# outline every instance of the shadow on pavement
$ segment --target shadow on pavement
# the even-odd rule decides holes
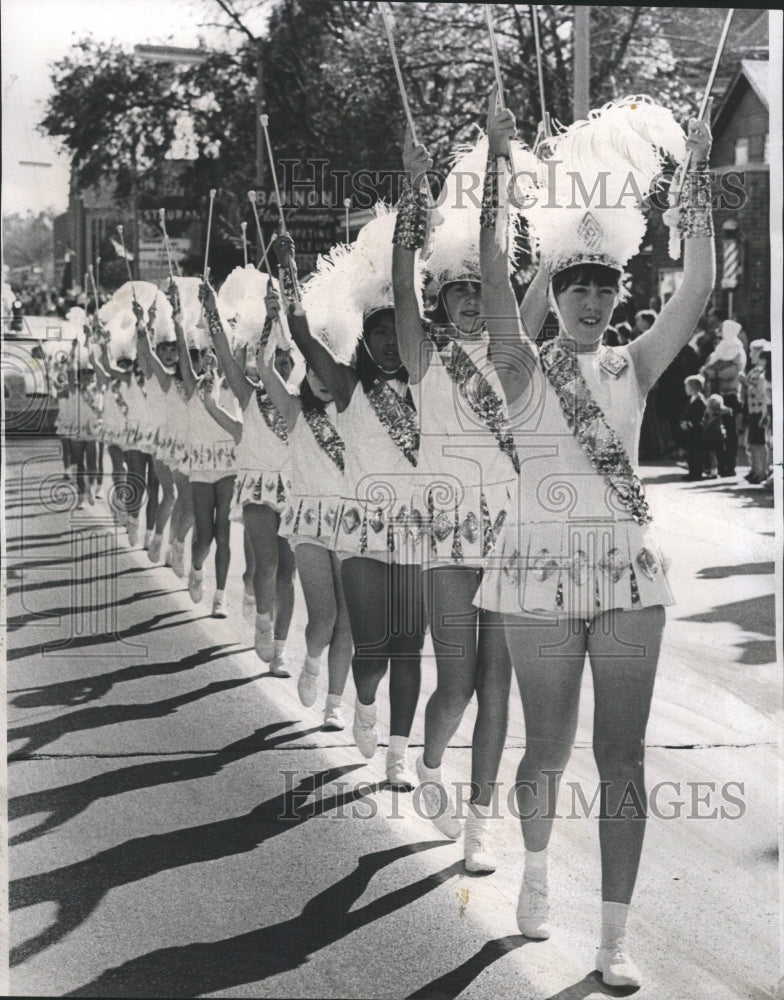
[[[408,995],[406,1000],[453,1000],[467,988],[485,969],[510,952],[533,942],[522,935],[518,934],[490,940],[483,945],[480,950],[459,966]]]
[[[238,643],[213,645],[184,656],[177,660],[160,662],[147,662],[124,667],[114,671],[33,688],[9,689],[9,694],[19,694],[10,701],[13,706],[27,709],[56,706],[69,707],[86,704],[107,694],[116,683],[129,682],[153,676],[166,676],[190,670],[200,665],[214,662],[224,657],[248,651],[250,647],[234,648]]]
[[[707,567],[697,573],[697,579],[725,579],[733,576],[748,575],[772,575],[774,572],[774,563],[772,562],[750,563],[712,567]]]
[[[366,782],[352,790],[307,802],[301,800],[364,764],[353,764],[323,770],[302,778],[298,784],[254,807],[247,814],[170,832],[134,838],[84,860],[52,871],[16,879],[9,883],[9,910],[15,910],[49,902],[56,906],[56,920],[45,930],[9,951],[10,966],[16,966],[56,943],[84,922],[113,888],[138,882],[162,872],[190,865],[207,863],[253,851],[266,841],[292,829],[321,814],[360,800],[378,789]],[[275,964],[286,960],[292,949],[291,927],[279,938],[273,933],[268,943],[261,941],[231,958],[231,942],[161,951],[161,970],[156,970],[154,956],[146,956],[152,968],[143,972],[144,959],[139,959],[142,978],[138,984],[132,978],[118,989],[120,994],[139,996],[197,995],[223,987],[208,985],[214,976],[231,976],[230,969],[243,961]],[[359,916],[345,913],[347,894],[336,891],[323,912],[304,922],[301,945],[321,934],[342,936],[346,924]],[[200,984],[184,993],[171,991],[164,968]],[[108,985],[94,983],[84,989],[99,990],[85,995],[98,996],[112,992]],[[407,847],[381,855],[400,856],[411,852]],[[368,879],[360,879],[355,898],[359,896]],[[461,862],[453,866],[455,873],[464,866]],[[432,842],[426,846],[441,846],[442,842]]]
[[[461,861],[383,896],[357,909],[351,909],[376,873],[399,859],[443,845],[443,841],[410,844],[361,856],[352,872],[311,899],[297,917],[221,941],[201,942],[151,952],[107,971],[92,982],[65,995],[72,996],[152,996],[193,997],[260,981],[295,969],[307,962],[309,956],[361,928],[414,903],[459,874],[464,867]]]
[[[14,632],[26,626],[39,623],[43,620],[50,619],[60,619],[70,615],[84,616],[109,609],[133,604],[156,597],[171,596],[171,589],[161,589],[133,592],[122,598],[117,598],[104,603],[76,604],[63,605],[39,611],[28,611],[24,614],[12,616],[7,619],[6,627],[8,632]],[[85,581],[85,586],[89,585],[89,581]]]
[[[8,821],[39,813],[49,813],[38,825],[9,838],[9,846],[31,841],[80,814],[96,801],[131,791],[214,776],[222,770],[224,766],[320,731],[320,727],[293,731],[270,738],[276,731],[298,723],[292,720],[268,725],[217,751],[189,756],[169,757],[108,771],[81,781],[36,792],[12,797],[8,801]]]
[[[582,980],[550,996],[545,1000],[585,1000],[589,997],[603,996],[608,997],[624,997],[631,996],[638,992],[641,987],[610,987],[604,984],[600,973],[596,970]]]
[[[123,723],[162,718],[172,714],[182,707],[221,692],[234,689],[257,680],[262,674],[212,682],[205,687],[154,702],[141,704],[124,704],[85,708],[51,719],[10,728],[7,733],[8,743],[25,738],[28,742],[22,749],[9,753],[8,762],[14,762],[23,760],[59,738],[72,733],[119,725]]]
[[[707,612],[685,617],[678,619],[685,622],[720,623],[728,622],[735,625],[743,631],[771,636],[770,640],[750,639],[738,643],[738,647],[742,650],[741,656],[735,658],[738,664],[755,665],[762,665],[775,662],[776,656],[774,623],[775,619],[775,598],[773,594],[757,597],[721,605]]]
[[[60,580],[51,580],[32,583],[23,581],[20,585],[8,587],[7,593],[9,597],[21,593],[42,590],[51,590],[58,587],[69,586],[74,586],[75,582],[71,576],[65,576]],[[109,580],[115,580],[122,576],[139,573],[145,573],[155,569],[157,565],[151,564],[147,566],[132,566],[117,572],[90,577],[85,583],[92,584]],[[23,566],[11,567],[8,571],[9,578],[20,579],[20,571],[29,567]],[[35,571],[35,563],[30,566]],[[169,591],[173,593],[177,591]]]
[[[188,612],[184,609],[175,609],[154,615],[149,619],[136,623],[126,628],[76,637],[72,636],[60,641],[49,643],[37,643],[9,650],[7,654],[7,661],[22,659],[31,655],[45,655],[68,650],[79,649],[111,643],[154,632],[189,624],[204,618],[212,618],[209,613],[181,619],[177,621],[165,621]]]

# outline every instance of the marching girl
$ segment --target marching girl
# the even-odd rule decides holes
[[[125,386],[122,376],[129,374],[132,361],[129,352],[131,347],[112,341],[110,328],[105,336],[101,338],[98,357],[94,355],[96,378],[104,396],[102,440],[107,449],[112,467],[112,488],[107,493],[107,502],[116,524],[125,525],[127,518],[125,503],[127,496],[127,472],[123,446],[127,438],[127,407],[124,396]],[[114,362],[109,351],[111,345]]]
[[[154,351],[151,347],[144,324],[140,324],[138,330],[137,356],[139,365],[144,375],[150,423],[155,422],[155,432],[150,443],[150,454],[155,475],[161,489],[157,507],[152,536],[147,547],[149,560],[154,563],[160,560],[164,532],[174,507],[176,498],[174,476],[169,463],[176,432],[175,419],[179,412],[175,400],[177,393],[173,386],[174,376],[179,354],[168,302],[159,294],[149,307],[150,326],[154,325],[156,333]],[[134,311],[138,318],[144,318],[141,306],[135,301]]]
[[[323,652],[327,648],[328,690],[324,712],[324,728],[334,730],[345,729],[341,706],[353,652],[350,624],[341,581],[340,559],[330,546],[334,532],[336,508],[343,491],[344,443],[336,427],[337,413],[331,394],[309,366],[299,386],[299,396],[283,394],[268,363],[263,364],[263,340],[259,347],[259,372],[279,411],[285,413],[288,427],[291,463],[291,483],[279,530],[294,551],[297,569],[307,608],[308,618],[305,631],[307,653],[298,677],[298,695],[303,705],[311,707],[317,699],[317,683]],[[274,325],[280,322],[278,296],[270,289],[267,299],[268,318]],[[311,293],[319,294],[317,288],[305,292],[305,309]]]
[[[64,351],[57,358],[54,367],[54,376],[52,380],[52,392],[57,401],[58,408],[54,426],[55,434],[60,438],[63,467],[63,479],[70,479],[70,468],[72,464],[71,451],[71,435],[74,416],[73,395],[69,389],[70,381],[69,371],[73,360],[71,355],[66,355]]]
[[[72,435],[70,449],[72,462],[76,465],[76,475],[78,494],[77,509],[83,509],[85,497],[92,506],[95,498],[93,486],[97,478],[96,460],[97,452],[96,443],[101,431],[103,397],[95,381],[95,372],[84,348],[78,348],[75,343],[72,353],[74,364],[70,371],[69,391],[73,399],[73,406],[71,430]]]
[[[158,501],[158,482],[151,456],[151,449],[155,431],[153,422],[157,415],[149,411],[147,397],[149,387],[137,353],[125,382],[124,399],[127,408],[125,453],[127,469],[127,529],[129,544],[135,548],[139,538],[141,508],[145,503],[145,524],[144,547],[148,550],[153,534]],[[115,292],[112,300],[118,312],[111,321],[122,329],[134,322],[137,340],[148,335],[143,313],[140,317],[133,304],[138,294],[140,306],[151,305],[158,293],[157,287],[147,282],[128,282]]]
[[[665,562],[654,539],[643,486],[633,470],[646,394],[691,335],[713,287],[715,271],[708,168],[710,137],[706,124],[691,120],[687,144],[694,168],[687,178],[681,210],[665,215],[685,239],[683,284],[661,312],[651,330],[620,349],[602,346],[602,337],[619,297],[621,271],[642,242],[646,225],[639,207],[620,197],[632,181],[642,197],[661,168],[657,146],[683,157],[684,135],[670,113],[642,98],[626,99],[596,112],[552,141],[553,158],[562,168],[542,178],[536,204],[524,212],[551,278],[551,303],[560,323],[558,337],[538,349],[521,330],[506,265],[507,248],[497,243],[498,188],[495,158],[507,156],[514,122],[510,112],[497,109],[493,92],[488,119],[491,165],[485,196],[481,238],[484,310],[509,411],[521,463],[519,509],[507,519],[495,567],[487,573],[478,600],[483,608],[507,615],[507,640],[523,699],[527,746],[517,774],[518,805],[525,847],[525,868],[516,916],[522,933],[535,939],[548,937],[547,855],[559,778],[569,759],[577,724],[581,677],[587,652],[593,676],[595,703],[593,745],[603,795],[599,824],[602,871],[602,933],[596,966],[609,986],[638,986],[641,976],[626,952],[625,929],[645,831],[644,742],[665,618],[664,606],[672,603]],[[569,182],[575,171],[591,186],[603,174],[608,184],[604,207],[580,207]]]
[[[215,350],[229,386],[242,412],[242,430],[236,453],[237,474],[234,491],[234,505],[241,510],[245,534],[251,550],[249,559],[255,602],[255,650],[259,659],[270,664],[270,672],[276,677],[289,677],[284,655],[294,604],[294,561],[288,543],[278,535],[280,516],[290,484],[290,460],[285,409],[288,392],[284,385],[291,371],[289,351],[277,351],[264,371],[261,384],[252,380],[232,352],[221,318],[213,289],[205,283],[199,292]],[[263,278],[254,268],[239,276],[246,286],[244,312],[257,323],[263,301]],[[259,284],[255,311],[251,305],[255,283]],[[237,311],[232,311],[235,327],[244,325]],[[231,274],[226,283],[236,283]],[[261,374],[261,349],[258,360]],[[264,328],[269,331],[269,318]]]
[[[423,325],[418,308],[414,258],[425,242],[426,216],[418,186],[432,163],[422,145],[414,146],[407,134],[403,157],[407,178],[398,209],[393,266],[398,341],[418,405],[421,431],[418,471],[429,524],[428,546],[423,560],[438,684],[426,707],[424,751],[416,763],[425,811],[442,833],[456,840],[462,830],[454,802],[441,780],[441,760],[475,692],[478,708],[472,741],[471,794],[464,835],[465,867],[472,872],[493,872],[496,866],[487,841],[487,822],[493,810],[493,792],[506,736],[511,667],[500,614],[474,607],[473,599],[515,493],[519,466],[499,379],[488,357],[488,335],[483,325],[479,248],[479,201],[465,193],[484,179],[488,140],[483,138],[454,164],[438,204],[442,222],[435,229],[426,265],[436,302]],[[546,315],[546,299],[541,298],[536,330]]]
[[[276,243],[284,289],[290,304],[289,323],[293,338],[314,373],[336,403],[336,428],[344,443],[343,496],[335,509],[328,502],[323,517],[326,529],[334,526],[331,546],[341,559],[341,579],[349,616],[354,649],[352,672],[357,693],[352,733],[362,755],[370,759],[377,749],[376,699],[379,685],[389,667],[390,737],[386,760],[386,776],[391,787],[409,791],[415,782],[407,763],[407,749],[420,689],[425,613],[421,579],[420,551],[424,512],[416,506],[415,473],[419,448],[418,417],[397,346],[391,288],[391,240],[395,218],[393,212],[379,210],[378,216],[365,226],[350,249],[337,248],[319,262],[316,286],[305,300],[311,309],[307,316],[301,305],[290,238],[283,234]],[[333,340],[334,354],[323,344],[338,333],[335,318],[340,317],[341,343]]]
[[[189,594],[194,603],[200,603],[203,595],[203,564],[215,540],[216,589],[212,603],[212,617],[227,618],[224,592],[230,561],[230,534],[229,513],[236,472],[235,447],[240,437],[242,425],[225,407],[231,405],[227,392],[219,402],[214,364],[216,359],[211,352],[200,352],[195,366],[189,349],[183,324],[195,312],[193,298],[196,291],[196,279],[172,279],[168,290],[179,353],[179,367],[188,404],[187,410],[189,450],[187,468],[191,486],[194,526],[191,550],[191,567],[188,579]],[[196,323],[188,322],[188,330],[195,331]]]

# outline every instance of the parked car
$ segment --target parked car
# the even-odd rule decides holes
[[[69,328],[67,322],[56,317],[22,317],[22,330],[11,329],[19,325],[4,317],[2,335],[3,432],[7,434],[53,433],[58,407],[53,383],[58,359],[70,352]]]

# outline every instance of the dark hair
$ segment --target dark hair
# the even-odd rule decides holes
[[[552,278],[553,293],[556,297],[569,287],[576,284],[585,285],[595,285],[601,287],[611,286],[620,291],[620,272],[616,269],[602,264],[592,263],[580,263],[564,269],[556,273]]]
[[[384,377],[384,371],[373,359],[368,349],[364,338],[373,332],[380,320],[388,315],[394,317],[394,310],[390,308],[385,308],[373,313],[365,322],[363,326],[363,336],[359,341],[356,354],[355,369],[364,390],[369,391],[376,379]],[[402,364],[396,375],[402,381],[408,382],[408,372]]]
[[[431,310],[426,311],[426,317],[433,325],[448,326],[453,326],[454,322],[450,319],[445,300],[445,293],[448,288],[453,285],[464,284],[475,284],[481,286],[481,282],[468,278],[455,281],[448,281],[439,289],[436,304]]]
[[[299,392],[301,403],[303,413],[324,412],[326,406],[325,402],[315,395],[308,381],[307,374],[301,381],[299,388]],[[307,371],[311,370],[308,365]]]

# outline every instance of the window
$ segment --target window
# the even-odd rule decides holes
[[[740,137],[735,140],[734,165],[738,166],[745,165],[749,162],[749,142],[748,137]]]

